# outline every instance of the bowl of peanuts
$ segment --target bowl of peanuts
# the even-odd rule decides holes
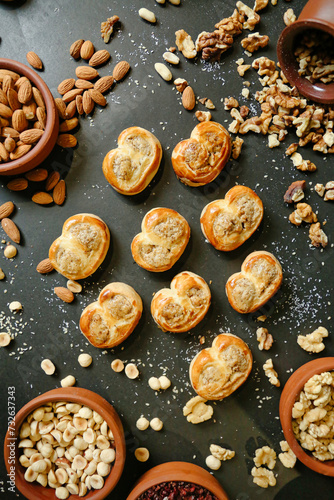
[[[333,431],[334,421],[334,357],[326,357],[311,361],[303,365],[292,374],[286,383],[281,395],[279,409],[280,419],[284,436],[292,451],[303,464],[318,473],[329,476],[334,476],[334,435]]]
[[[56,143],[59,127],[58,115],[53,97],[47,85],[35,71],[23,64],[9,59],[0,58],[0,175],[14,175],[24,173],[38,166],[49,155]]]
[[[82,388],[70,387],[51,390],[30,401],[18,412],[10,423],[4,440],[4,457],[9,479],[28,500],[66,499],[76,495],[92,500],[103,500],[114,489],[122,474],[126,455],[126,449],[123,429],[121,421],[115,410],[104,398],[93,392]]]

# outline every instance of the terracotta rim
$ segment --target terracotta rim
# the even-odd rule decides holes
[[[137,482],[126,500],[137,500],[138,497],[148,489],[163,482],[174,481],[185,481],[199,485],[205,488],[220,500],[229,500],[228,496],[216,478],[203,468],[191,463],[174,461],[176,462],[168,462],[155,467],[146,472]]]
[[[98,412],[107,422],[114,435],[116,451],[116,459],[110,474],[106,479],[102,490],[93,490],[84,497],[90,500],[103,500],[114,489],[122,474],[125,462],[126,454],[126,449],[123,428],[120,418],[110,403],[96,393],[86,389],[74,387],[68,388],[60,388],[49,391],[35,398],[30,401],[18,411],[6,434],[4,444],[4,458],[7,471],[9,474],[11,462],[10,449],[8,446],[15,441],[9,433],[12,429],[17,438],[20,427],[24,420],[33,410],[47,402],[65,401],[83,404]],[[20,492],[29,500],[57,500],[55,492],[52,488],[44,487],[35,483],[29,483],[24,478],[24,473],[26,469],[20,464],[18,459],[19,455],[17,446],[15,444],[15,485]],[[75,494],[73,498],[78,498]]]
[[[24,156],[14,161],[4,163],[0,163],[0,175],[14,175],[26,172],[34,168],[44,161],[51,152],[56,143],[59,127],[59,122],[58,113],[55,106],[54,99],[48,87],[41,77],[33,70],[27,66],[14,60],[0,58],[0,68],[10,70],[15,72],[30,79],[33,84],[40,90],[44,99],[46,107],[47,117],[46,127],[43,135],[36,145]]]
[[[292,408],[298,395],[302,389],[304,385],[313,375],[328,371],[334,370],[334,357],[327,357],[311,361],[303,365],[292,374],[285,385],[281,395],[279,408],[280,420],[285,438],[293,452],[302,463],[314,471],[327,476],[334,476],[334,460],[322,462],[318,460],[302,448],[294,435],[292,428]]]

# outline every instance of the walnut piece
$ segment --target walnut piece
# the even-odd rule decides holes
[[[224,461],[232,459],[235,455],[235,451],[224,448],[218,445],[213,444],[211,445],[210,446],[210,453],[216,458],[222,461]]]
[[[276,453],[273,449],[268,446],[263,446],[262,448],[258,448],[255,452],[254,462],[256,467],[259,467],[263,465],[267,465],[269,469],[273,470],[276,464]]]
[[[254,26],[260,22],[260,18],[259,14],[258,14],[248,6],[243,3],[242,1],[237,1],[236,6],[240,13],[246,17],[247,18],[246,22],[243,23],[243,27],[244,29],[248,29],[253,32]]]
[[[323,184],[319,183],[318,182],[315,186],[315,190],[321,198],[322,197],[323,197],[325,193],[325,186]]]
[[[229,18],[225,18],[215,25],[215,28],[233,36],[235,35],[239,35],[242,31],[244,20],[245,20],[243,15],[239,13],[237,9],[235,9],[233,13]]]
[[[188,86],[188,82],[184,79],[182,78],[179,78],[175,79],[174,82],[173,82],[175,86],[177,91],[181,93],[182,93],[187,86]]]
[[[278,455],[279,460],[280,460],[284,467],[288,468],[292,468],[295,466],[296,462],[296,456],[291,449],[287,441],[282,441],[281,440],[280,445],[282,451],[283,452]]]
[[[288,157],[289,156],[296,152],[298,148],[298,143],[293,143],[286,149],[285,153]]]
[[[263,9],[268,6],[269,0],[255,0],[255,2],[253,10],[256,12],[257,12]]]
[[[241,153],[242,146],[244,142],[238,135],[232,143],[232,158],[234,159],[238,159]]]
[[[265,374],[268,378],[270,383],[275,386],[278,387],[280,386],[280,382],[278,379],[278,375],[276,371],[274,370],[273,363],[271,358],[269,358],[265,363],[263,366],[263,367]]]
[[[246,64],[242,64],[237,67],[237,71],[239,75],[243,77],[246,71],[250,69],[251,67],[251,65]]]
[[[297,342],[305,351],[314,353],[318,353],[325,349],[325,346],[323,342],[323,338],[328,337],[328,330],[323,327],[319,327],[313,332],[304,336],[302,335],[298,335]]]
[[[263,467],[253,467],[251,471],[251,475],[253,476],[253,482],[259,486],[263,488],[268,488],[268,486],[275,486],[276,484],[276,479],[273,472]]]
[[[107,21],[101,23],[101,36],[106,44],[107,43],[108,43],[113,32],[114,26],[119,20],[118,16],[115,15],[107,19]]]
[[[296,17],[292,8],[290,8],[284,13],[283,18],[283,20],[286,26],[288,26],[295,22],[297,18]]]
[[[269,37],[266,35],[261,35],[257,32],[247,36],[247,37],[240,41],[243,48],[249,52],[253,53],[261,48],[263,48],[268,45],[269,41]]]
[[[256,330],[257,341],[259,342],[258,348],[262,351],[263,350],[269,350],[271,347],[273,343],[273,338],[266,328],[261,327]]]
[[[287,203],[299,202],[300,200],[304,198],[304,190],[306,185],[306,181],[304,180],[300,180],[302,181],[296,181],[291,184],[284,195],[284,201]]]
[[[206,98],[205,102],[205,106],[209,109],[215,109],[215,105],[213,103],[211,99],[207,98]]]
[[[199,110],[195,112],[195,115],[199,122],[210,121],[212,117],[211,113],[208,111],[209,112],[199,111]]]
[[[224,98],[224,109],[227,110],[232,110],[230,109],[235,108],[239,107],[239,103],[238,103],[237,99],[233,98],[234,97]]]
[[[183,409],[183,415],[187,417],[187,421],[196,424],[201,423],[211,418],[213,414],[213,410],[212,406],[205,404],[206,400],[200,396],[196,396],[187,402]]]
[[[197,56],[197,49],[196,51],[195,45],[191,37],[185,30],[182,29],[175,32],[176,38],[176,43],[177,47],[182,53],[186,58],[191,59]]]
[[[316,247],[326,247],[328,243],[328,238],[324,231],[321,229],[321,225],[320,222],[318,222],[314,224],[311,224],[309,231],[309,237],[311,240],[311,244]]]
[[[206,32],[204,31],[199,34],[196,40],[196,49],[198,52],[202,51],[202,59],[206,60],[219,61],[222,53],[229,49],[233,43],[233,37],[229,34],[222,30],[216,30],[213,32]]]
[[[297,206],[296,211],[295,211],[297,216],[303,221],[307,223],[312,223],[317,222],[317,216],[313,211],[311,206],[305,203],[298,203]]]

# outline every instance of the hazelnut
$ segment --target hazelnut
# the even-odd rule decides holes
[[[112,361],[111,366],[112,370],[118,373],[124,370],[124,364],[120,359],[116,359]]]
[[[136,427],[140,430],[143,431],[147,429],[148,428],[150,424],[148,420],[144,417],[140,417],[137,421],[136,423]]]
[[[140,462],[146,462],[149,458],[149,451],[147,448],[141,447],[143,448],[137,448],[135,451],[135,455],[136,459]]]
[[[87,367],[91,365],[92,361],[92,356],[86,353],[83,353],[78,356],[78,361],[81,367]]]
[[[135,364],[131,363],[128,363],[125,368],[125,372],[126,376],[130,379],[136,379],[139,375],[139,371]]]
[[[10,259],[14,258],[17,254],[17,250],[15,246],[10,244],[11,245],[7,245],[4,251],[4,256],[9,259]]]

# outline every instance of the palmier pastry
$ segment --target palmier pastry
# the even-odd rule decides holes
[[[261,223],[263,216],[263,205],[261,200],[253,190],[247,187],[238,185],[229,190],[223,199],[216,200],[205,206],[202,212],[200,220],[203,234],[216,249],[222,251],[230,251],[236,249],[241,245],[254,233]]]
[[[165,208],[155,208],[147,213],[142,222],[142,232],[136,235],[132,242],[131,247],[132,254],[134,259],[138,265],[149,271],[160,272],[170,269],[180,257],[186,248],[190,235],[190,228],[186,220],[177,212],[171,209]]]
[[[282,282],[283,275],[281,266],[279,262],[271,253],[264,251],[256,251],[247,256],[241,267],[241,272],[233,274],[228,280],[226,284],[226,293],[231,306],[237,311],[241,313],[250,313],[255,311],[262,307],[278,290]]]
[[[142,312],[142,300],[136,291],[130,286],[126,284],[118,282],[114,282],[104,287],[100,294],[97,301],[87,306],[81,314],[80,323],[80,328],[82,332],[92,345],[99,348],[111,348],[121,343],[131,334],[141,318]]]
[[[151,303],[151,312],[155,321],[163,331],[178,332],[185,332],[196,326],[205,316],[209,308],[211,300],[211,292],[205,280],[199,276],[189,271],[185,271],[176,275],[171,282],[170,288],[166,288],[162,289],[156,293]]]
[[[249,348],[245,342],[237,336],[228,333],[224,333],[217,336],[214,340],[211,348],[204,349],[197,354],[191,362],[189,372],[191,384],[198,395],[208,400],[220,400],[230,395],[246,381],[252,369],[252,354]]]
[[[107,180],[115,190],[125,195],[134,195],[139,193],[145,189],[158,171],[162,155],[162,150],[161,145],[157,138],[150,132],[140,127],[135,126],[126,129],[118,136],[118,147],[108,152],[103,161],[103,172]]]
[[[174,149],[172,155],[172,162],[175,173],[180,180],[187,185],[196,187],[208,184],[216,178],[225,166],[230,157],[231,149],[231,139],[229,133],[223,126],[218,123],[210,121],[206,121],[198,124],[193,130],[190,138],[179,142]]]
[[[98,217],[94,215],[82,213],[73,216],[67,219],[63,226],[61,236],[56,239],[52,244],[49,250],[49,257],[54,268],[61,274],[70,279],[77,280],[86,278],[96,271],[103,261],[108,251],[110,240],[110,234],[107,225]]]

